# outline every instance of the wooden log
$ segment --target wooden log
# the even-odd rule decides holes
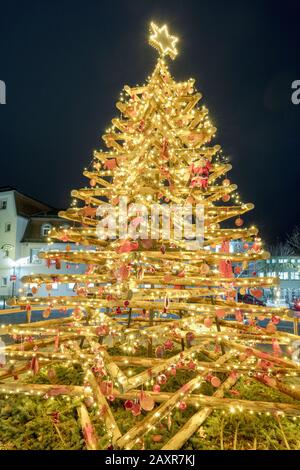
[[[111,441],[114,446],[118,440],[122,437],[122,435],[117,424],[105,397],[102,393],[94,376],[92,372],[89,370],[86,375],[86,379],[92,388],[93,394],[98,405],[99,409],[102,414],[106,427],[108,433],[111,434]]]
[[[10,383],[0,383],[0,393],[9,394],[17,394],[19,393],[30,394],[49,397],[52,396],[64,395],[71,396],[83,396],[83,387],[79,386],[61,385],[35,384],[8,382]]]
[[[23,365],[16,367],[15,365],[11,367],[8,367],[8,369],[1,370],[0,375],[0,381],[1,381],[8,378],[13,377],[26,373],[28,370],[28,364],[24,365],[23,363]]]
[[[118,440],[118,446],[121,448],[125,447],[126,451],[132,449],[136,443],[137,436],[141,436],[147,432],[147,430],[153,426],[164,417],[167,413],[171,411],[179,400],[191,392],[200,385],[202,376],[198,375],[174,393],[171,396],[166,402],[162,404],[147,415],[144,419],[131,429]],[[221,364],[227,361],[231,356],[231,354],[224,354],[217,362]]]
[[[12,330],[25,329],[30,331],[34,329],[47,327],[52,326],[59,326],[70,323],[70,325],[73,321],[73,319],[69,317],[65,318],[60,318],[48,320],[44,320],[30,323],[22,324],[18,324],[2,325],[0,328],[0,335],[3,335],[10,334]]]
[[[257,412],[268,412],[273,413],[278,412],[282,412],[289,416],[300,416],[300,404],[281,403],[261,401],[254,401],[241,399],[199,395],[195,394],[192,394],[184,399],[188,406],[189,405],[196,407],[205,407],[209,406],[215,409],[228,409],[234,412],[250,411]],[[147,394],[151,396],[156,403],[164,403],[174,394],[170,392],[157,392],[147,391]],[[132,400],[136,398],[140,392],[139,390],[132,390],[123,394],[117,394],[117,398],[123,400]]]
[[[31,350],[36,346],[40,347],[39,348],[47,346],[53,344],[55,340],[55,339],[54,335],[53,337],[49,339],[39,340],[31,342],[27,341],[22,343],[6,346],[6,351],[14,351]],[[66,335],[60,336],[60,343],[68,341],[71,339],[79,339],[77,335],[71,335],[73,334],[69,335]]]
[[[87,450],[99,450],[99,445],[97,435],[95,430],[92,424],[90,419],[89,414],[84,404],[81,404],[81,406],[77,408],[78,414],[80,419],[82,430],[86,444]]]
[[[265,385],[289,396],[297,400],[300,400],[300,387],[295,387],[297,386],[287,384],[277,379],[269,377],[266,377],[265,374],[259,374],[257,373],[252,377],[256,380]]]
[[[244,352],[251,352],[252,355],[260,359],[264,359],[271,362],[284,367],[287,367],[295,369],[300,369],[300,364],[296,364],[296,363],[288,359],[284,359],[279,357],[274,356],[252,347],[248,347],[238,343],[232,341],[224,340],[224,342],[229,348]]]

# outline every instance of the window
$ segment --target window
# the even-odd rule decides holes
[[[291,272],[291,280],[298,280],[300,279],[299,275],[300,273],[298,272]]]
[[[51,229],[52,228],[51,224],[47,223],[48,224],[43,224],[41,228],[41,235],[42,237],[46,237]]]
[[[41,264],[42,260],[41,261],[38,257],[38,253],[41,251],[38,249],[30,249],[30,264]]]
[[[68,286],[69,289],[72,290],[74,289],[75,283],[69,283]]]
[[[276,259],[272,259],[272,263],[275,264],[277,260]]]
[[[4,210],[7,209],[7,200],[0,200],[0,210]]]
[[[279,274],[279,278],[282,280],[287,280],[288,278],[288,272],[280,272]]]
[[[11,230],[11,223],[6,223],[5,226],[5,232],[10,232]]]
[[[58,288],[58,283],[57,282],[53,282],[52,284],[52,288],[53,290],[57,290]]]
[[[7,281],[8,283],[7,278],[8,277],[2,277],[1,280],[1,287],[7,287]]]

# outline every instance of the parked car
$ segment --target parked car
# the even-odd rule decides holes
[[[238,294],[238,301],[243,303],[264,306],[266,305],[263,301],[249,294],[245,294],[245,295]]]

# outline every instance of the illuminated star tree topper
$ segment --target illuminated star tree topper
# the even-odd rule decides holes
[[[149,44],[156,48],[159,52],[162,57],[169,55],[173,60],[177,56],[178,52],[176,48],[176,43],[178,42],[178,38],[170,35],[168,29],[167,24],[160,27],[153,22],[151,22],[150,27],[150,31]]]

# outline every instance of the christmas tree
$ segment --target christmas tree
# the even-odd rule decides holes
[[[177,83],[168,71],[167,56],[175,60],[177,38],[169,34],[166,26],[159,27],[152,22],[149,42],[159,51],[159,58],[152,74],[144,85],[135,87],[126,86],[117,107],[120,113],[103,137],[107,150],[95,151],[90,168],[83,173],[89,180],[89,187],[72,191],[73,205],[58,215],[71,222],[71,227],[51,230],[48,243],[59,240],[66,243],[66,251],[49,250],[40,254],[50,268],[53,263],[58,271],[62,263],[87,265],[84,274],[28,276],[22,280],[27,285],[34,284],[33,298],[21,297],[10,300],[11,305],[27,306],[28,324],[3,327],[1,333],[22,336],[22,344],[8,346],[5,351],[9,368],[0,373],[2,393],[36,395],[48,398],[64,395],[76,405],[87,449],[105,448],[128,449],[160,448],[164,449],[201,448],[200,441],[206,437],[203,426],[210,416],[220,412],[218,423],[224,423],[224,416],[236,413],[241,417],[257,413],[274,419],[286,440],[282,420],[300,417],[300,391],[297,387],[299,364],[290,357],[293,351],[291,347],[297,336],[279,331],[277,325],[288,316],[288,309],[268,307],[258,300],[251,304],[242,302],[247,291],[255,299],[261,298],[265,290],[278,285],[278,278],[258,277],[254,264],[270,255],[264,250],[256,227],[245,227],[241,216],[253,208],[253,204],[241,202],[235,185],[226,177],[231,168],[219,145],[210,145],[216,132],[205,106],[198,106],[201,95],[195,88],[193,79]],[[60,382],[55,368],[59,364],[70,370],[79,366],[83,371],[82,384]],[[51,295],[53,282],[74,284],[74,296],[65,297]],[[32,306],[43,306],[45,321],[30,323]],[[71,310],[72,316],[51,320],[52,309]],[[44,283],[49,291],[49,297],[39,297],[38,289]],[[255,431],[248,431],[245,440],[253,442]],[[49,383],[37,379],[45,374]]]

